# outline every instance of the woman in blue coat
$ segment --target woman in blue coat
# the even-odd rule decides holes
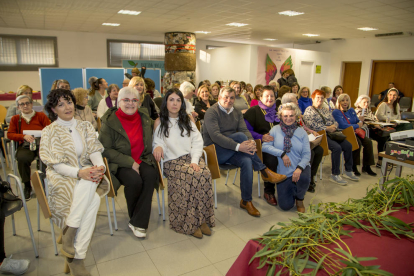
[[[356,130],[362,128],[364,123],[360,120],[355,111],[351,106],[350,98],[348,94],[341,94],[338,98],[336,104],[336,109],[332,113],[333,117],[338,123],[338,128],[343,130],[351,126]],[[377,174],[371,170],[371,165],[375,165],[373,150],[372,141],[366,134],[364,138],[362,138],[356,134],[356,137],[359,145],[359,149],[353,151],[353,171],[356,176],[360,176],[361,175],[356,165],[360,165],[360,157],[361,147],[364,147],[363,154],[363,164],[362,171],[372,176],[376,176]]]
[[[305,111],[307,107],[312,106],[313,103],[311,98],[310,97],[310,91],[308,87],[302,87],[299,92],[298,95],[299,99],[298,100],[298,104],[302,114],[304,114]]]

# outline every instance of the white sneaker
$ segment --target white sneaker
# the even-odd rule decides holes
[[[352,172],[345,172],[344,177],[354,181],[359,181],[359,177],[355,176],[354,172],[350,171]]]
[[[28,269],[30,264],[30,261],[26,259],[17,260],[15,259],[11,259],[12,256],[8,257],[10,258],[5,258],[2,263],[0,267],[0,271],[3,275],[3,273],[7,273],[17,275],[21,275],[25,273]]]
[[[343,180],[340,175],[331,175],[329,179],[329,181],[333,182],[339,184],[337,185],[345,186],[347,185],[347,181]]]
[[[129,223],[128,225],[129,227],[133,232],[136,237],[141,238],[145,238],[146,236],[146,229],[135,227]]]

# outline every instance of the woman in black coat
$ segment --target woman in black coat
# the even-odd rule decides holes
[[[198,99],[195,104],[195,112],[198,113],[198,117],[203,121],[205,113],[213,104],[217,103],[212,99],[208,86],[204,85],[203,85],[199,87],[197,95]]]

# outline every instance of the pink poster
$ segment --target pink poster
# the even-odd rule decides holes
[[[269,47],[258,47],[258,60],[257,75],[256,84],[268,85],[272,80],[277,81],[281,76],[281,72],[288,69],[293,69],[293,62],[295,55],[295,51],[292,49],[279,48]]]

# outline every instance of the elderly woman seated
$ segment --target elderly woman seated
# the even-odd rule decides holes
[[[22,95],[17,97],[15,102],[21,115],[14,115],[11,120],[7,135],[9,139],[19,142],[15,156],[18,164],[19,173],[24,184],[24,193],[26,200],[29,200],[32,190],[30,181],[31,169],[30,170],[31,164],[38,155],[39,149],[39,145],[35,138],[32,135],[24,134],[24,130],[41,130],[50,124],[49,118],[42,112],[37,112],[33,110],[32,98],[27,95]],[[30,149],[29,143],[37,143],[37,147]]]
[[[294,104],[284,104],[278,114],[281,120],[279,125],[274,126],[270,131],[269,135],[273,138],[273,141],[263,143],[262,151],[278,158],[278,171],[286,174],[287,178],[277,185],[277,190],[279,205],[282,210],[290,210],[295,204],[296,201],[297,212],[305,212],[305,208],[303,202],[305,195],[310,183],[310,168],[309,164],[310,158],[310,149],[308,136],[305,130],[299,127],[297,123],[298,117],[301,113],[298,107]]]
[[[41,106],[41,104],[32,100],[33,91],[32,88],[27,85],[22,85],[17,89],[16,98],[22,95],[26,95],[27,96],[31,99],[32,105],[33,106]],[[7,110],[6,119],[5,117],[6,123],[9,123],[10,122],[12,117],[15,115],[21,114],[21,110],[17,108],[17,106],[15,102],[11,104]]]
[[[76,100],[75,113],[74,118],[78,120],[90,122],[96,130],[97,128],[97,123],[91,109],[87,104],[88,104],[88,90],[81,88],[76,88],[72,91],[74,95]]]
[[[389,127],[383,127],[374,123],[379,121],[376,117],[371,110],[370,105],[370,99],[368,95],[360,95],[355,103],[355,110],[356,114],[361,122],[365,122],[370,123],[368,126],[369,134],[369,138],[377,141],[377,148],[378,152],[385,151],[385,144],[390,138],[390,133],[386,131]],[[382,161],[382,157],[378,156],[377,167],[381,168]]]
[[[211,183],[211,174],[203,158],[201,158],[203,150],[203,139],[195,124],[190,120],[185,110],[184,97],[178,89],[174,88],[167,91],[161,106],[160,120],[156,120],[153,145],[154,149],[153,153],[157,161],[164,159],[163,167],[164,173],[168,179],[168,210],[170,221],[170,227],[177,232],[193,236],[197,238],[201,238],[205,235],[210,236],[211,232],[210,228],[215,226],[213,195]],[[204,84],[202,87],[208,88]]]
[[[338,123],[338,129],[345,129],[352,126],[356,133],[355,137],[357,140],[359,145],[359,149],[353,151],[353,171],[356,176],[360,176],[361,175],[357,168],[358,165],[360,165],[360,156],[361,148],[364,147],[363,154],[363,164],[362,171],[372,176],[376,176],[377,174],[371,170],[370,166],[375,164],[372,144],[372,140],[368,138],[365,132],[363,129],[364,125],[362,121],[360,121],[355,111],[351,106],[351,103],[349,95],[344,93],[339,96],[336,103],[336,109],[332,113],[333,116]]]
[[[320,90],[315,90],[312,95],[313,105],[305,110],[303,117],[305,124],[314,131],[326,130],[327,136],[328,147],[331,151],[332,173],[329,180],[340,185],[346,185],[347,181],[343,180],[340,175],[341,155],[342,151],[344,153],[345,165],[345,172],[344,177],[354,181],[359,181],[359,178],[355,176],[352,170],[353,165],[352,154],[352,145],[346,139],[342,139],[337,130],[337,124],[330,111],[323,107],[325,93]]]
[[[70,269],[72,275],[90,275],[84,264],[88,247],[94,230],[101,197],[108,193],[110,185],[104,174],[106,169],[101,154],[104,149],[102,145],[97,139],[95,130],[90,123],[74,119],[76,99],[70,90],[56,89],[49,93],[45,107],[53,123],[43,130],[40,148],[40,157],[47,166],[46,176],[48,181],[48,189],[49,193],[48,200],[53,222],[63,230],[62,245],[62,254],[66,256],[65,267]]]
[[[180,85],[179,89],[182,93],[184,97],[184,101],[186,106],[186,110],[187,114],[191,115],[190,119],[191,118],[194,123],[196,121],[194,120],[198,117],[198,113],[195,110],[193,105],[191,104],[190,99],[192,99],[193,95],[194,95],[195,89],[194,85],[189,82],[185,81]]]
[[[118,105],[117,99],[118,97],[119,89],[118,85],[114,84],[112,84],[108,86],[108,97],[105,97],[107,98],[101,100],[98,106],[97,111],[97,118],[101,118],[108,109],[112,107],[117,107]]]
[[[120,90],[118,98],[119,108],[113,107],[108,110],[102,118],[102,125],[99,139],[102,143],[105,149],[103,156],[107,158],[109,163],[109,167],[115,191],[119,189],[120,185],[124,185],[124,190],[129,217],[129,226],[136,237],[145,238],[149,222],[151,207],[151,202],[154,188],[158,188],[158,177],[156,161],[152,153],[153,122],[148,113],[148,109],[144,107],[139,109],[143,94],[131,87],[125,87]]]
[[[236,97],[233,106],[234,108],[239,110],[240,111],[244,114],[247,110],[249,108],[249,104],[246,98],[242,95],[241,94],[241,86],[240,82],[236,81],[233,81],[230,85],[231,88],[233,88],[236,94]]]

